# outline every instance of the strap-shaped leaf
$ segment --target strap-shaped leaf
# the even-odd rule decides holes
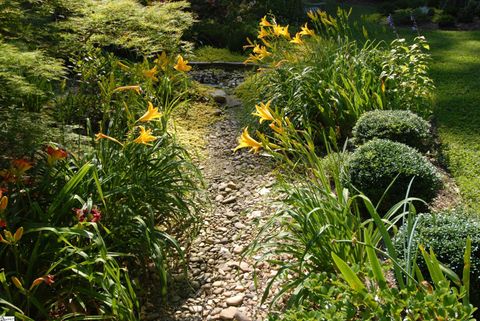
[[[331,254],[334,261],[337,267],[340,271],[342,275],[347,282],[353,290],[360,292],[360,291],[365,290],[365,286],[364,285],[355,273],[348,265],[347,263],[334,253],[332,252]]]

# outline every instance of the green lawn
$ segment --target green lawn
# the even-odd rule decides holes
[[[436,98],[435,119],[437,124],[442,145],[448,166],[458,185],[466,203],[476,210],[480,210],[480,31],[431,31],[424,33],[431,45],[432,63],[431,74],[437,87]]]

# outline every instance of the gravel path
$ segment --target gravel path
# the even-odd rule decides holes
[[[254,283],[253,258],[245,258],[242,262],[242,253],[257,234],[259,224],[274,211],[274,194],[271,189],[275,181],[271,165],[265,157],[244,152],[233,153],[232,149],[237,145],[237,138],[242,131],[234,115],[236,106],[226,110],[224,118],[213,125],[208,139],[207,158],[201,165],[208,187],[212,208],[206,215],[201,232],[188,254],[189,260],[189,275],[193,288],[187,296],[186,291],[177,290],[170,299],[173,303],[170,320],[181,321],[214,320],[264,320],[267,314],[267,306],[260,303],[266,280],[275,272],[266,264],[257,264],[257,288]],[[168,320],[162,317],[162,321]]]

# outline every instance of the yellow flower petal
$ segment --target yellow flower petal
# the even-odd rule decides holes
[[[307,23],[301,28],[300,35],[305,36],[314,36],[315,34],[314,30],[308,28]]]
[[[259,151],[262,146],[262,144],[251,137],[248,132],[248,127],[244,129],[244,130],[238,141],[239,145],[233,150],[235,151],[242,148],[251,148],[251,149],[255,154]]]
[[[272,112],[270,108],[271,100],[269,100],[265,105],[262,101],[259,105],[255,105],[256,111],[257,112],[253,113],[251,114],[260,118],[260,124],[264,121],[273,121],[274,119]]]
[[[261,20],[260,22],[260,26],[265,27],[273,27],[273,23],[272,25],[267,19],[265,15]]]
[[[295,36],[290,42],[296,44],[300,45],[304,44],[303,40],[301,38],[300,33],[297,33]]]
[[[186,72],[190,71],[192,68],[192,67],[188,65],[188,61],[183,59],[184,58],[180,55],[179,54],[177,58],[177,62],[174,66],[174,69],[178,70],[176,71]]]
[[[152,135],[152,130],[150,129],[146,130],[143,126],[139,126],[140,130],[140,134],[137,138],[132,141],[139,144],[152,145],[148,143],[156,140],[158,138]]]
[[[153,81],[158,81],[158,77],[157,79],[156,74],[158,73],[158,69],[157,66],[154,66],[152,69],[143,71],[144,76],[149,79]]]
[[[158,107],[154,108],[153,104],[150,102],[148,102],[148,109],[146,113],[137,120],[137,121],[142,122],[147,122],[152,120],[155,119],[161,118],[161,116],[162,116],[160,112],[158,112]]]

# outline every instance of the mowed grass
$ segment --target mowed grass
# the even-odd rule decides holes
[[[434,115],[446,162],[459,187],[466,205],[476,210],[480,210],[480,31],[445,31],[435,30],[424,33],[430,43],[432,58],[431,73],[436,85],[436,103]]]

